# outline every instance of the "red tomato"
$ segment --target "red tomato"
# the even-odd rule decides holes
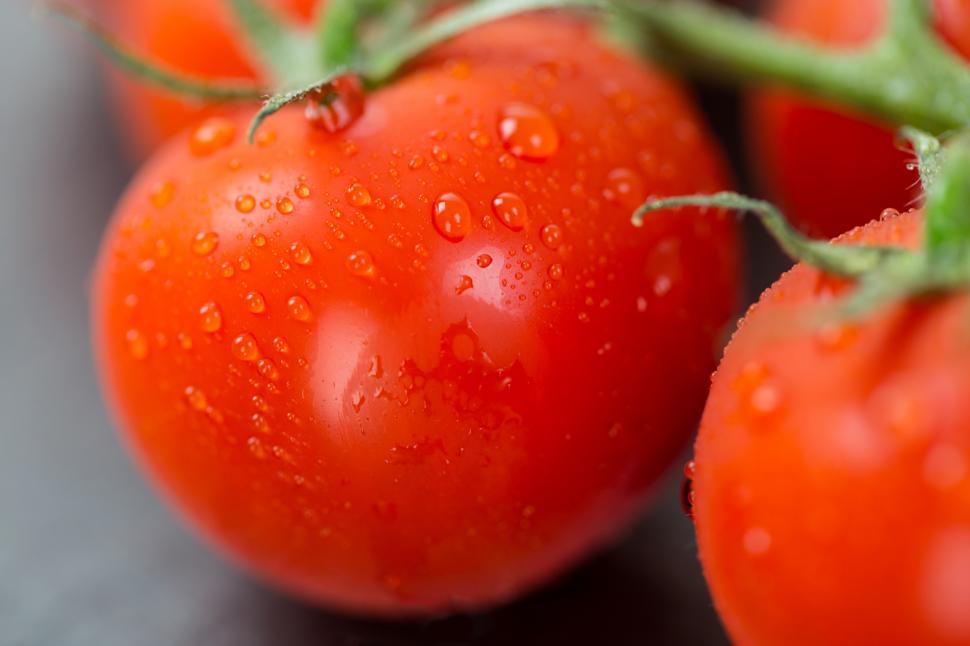
[[[243,39],[234,24],[228,0],[102,0],[106,22],[112,31],[131,49],[149,59],[175,71],[203,78],[268,80],[264,70],[259,70],[254,60],[241,45]],[[226,112],[224,107],[185,99],[148,86],[117,71],[110,73],[111,87],[128,146],[136,157],[144,158],[162,142],[206,116]],[[264,5],[297,22],[308,22],[319,0],[263,0]]]
[[[794,224],[811,235],[831,237],[871,220],[886,206],[903,209],[913,206],[919,198],[918,174],[911,167],[914,156],[894,140],[893,129],[856,116],[851,116],[786,92],[764,91],[752,95],[748,111],[748,130],[752,146],[751,157],[768,194],[783,206]],[[767,17],[782,30],[835,47],[852,47],[868,42],[882,31],[887,0],[775,0],[769,7]],[[964,0],[934,0],[942,33],[964,55],[970,54],[970,4]]]
[[[106,396],[131,447],[173,504],[222,551],[277,584],[309,599],[357,611],[390,614],[438,612],[499,602],[536,585],[598,546],[625,525],[689,436],[701,409],[721,327],[730,315],[737,287],[735,230],[730,218],[690,211],[653,216],[641,230],[630,225],[631,210],[646,196],[715,190],[725,185],[721,160],[686,96],[670,79],[598,44],[588,26],[563,18],[533,15],[484,27],[453,41],[404,78],[368,97],[364,115],[338,136],[308,125],[299,106],[283,111],[265,124],[254,147],[242,141],[250,112],[212,121],[176,139],[145,167],[120,203],[102,248],[94,279],[94,335]]]
[[[693,498],[700,556],[717,606],[731,636],[737,644],[835,645],[970,644],[970,399],[970,332],[967,295],[892,305],[857,322],[813,327],[810,321],[847,286],[800,264],[769,289],[749,312],[729,346],[715,377],[697,443]],[[842,242],[917,245],[921,236],[922,214],[915,212],[874,222],[844,237]]]

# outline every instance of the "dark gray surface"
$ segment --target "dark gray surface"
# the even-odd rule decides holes
[[[7,51],[0,59],[0,82],[4,88],[0,172],[0,459],[0,646],[247,645],[545,644],[568,645],[720,644],[725,641],[696,563],[691,526],[678,507],[679,476],[674,475],[633,535],[559,584],[493,614],[412,625],[383,624],[342,618],[287,600],[244,577],[203,548],[177,526],[134,471],[108,424],[90,362],[85,282],[103,225],[129,171],[119,156],[94,62],[78,39],[52,23],[30,18],[26,0],[5,0],[0,3],[0,39]]]

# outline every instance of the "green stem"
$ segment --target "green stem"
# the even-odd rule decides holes
[[[316,40],[319,50],[319,61],[324,69],[347,66],[355,60],[359,52],[360,24],[366,8],[361,5],[367,4],[367,0],[328,0],[317,26]]]
[[[149,62],[128,49],[110,34],[81,12],[66,2],[46,2],[40,6],[87,37],[120,69],[146,82],[179,95],[198,99],[220,101],[259,100],[267,94],[265,90],[248,81],[201,79],[169,70]]]
[[[631,218],[635,226],[642,226],[644,217],[649,213],[665,209],[684,206],[707,207],[751,212],[758,216],[764,226],[792,259],[805,262],[831,274],[849,278],[858,278],[885,262],[887,258],[903,253],[899,248],[870,246],[840,246],[830,244],[826,241],[809,239],[801,234],[791,226],[778,208],[768,202],[747,197],[731,192],[721,192],[711,195],[679,196],[648,201],[637,210]]]
[[[946,263],[959,262],[966,263],[970,256],[970,134],[964,133],[952,141],[945,149],[945,160],[939,170],[932,189],[928,194],[925,209],[925,248],[930,257],[944,258]]]
[[[481,0],[469,3],[415,29],[405,38],[370,56],[365,65],[362,76],[371,85],[379,85],[387,81],[405,64],[433,46],[452,38],[474,27],[509,16],[536,10],[559,8],[582,8],[603,10],[610,9],[610,0]]]
[[[304,83],[319,76],[322,71],[317,64],[314,41],[306,31],[288,23],[258,0],[229,0],[232,11],[242,33],[248,42],[251,52],[260,63],[262,68],[275,80],[278,86],[289,87]]]
[[[970,70],[938,40],[930,25],[925,0],[892,0],[888,29],[882,37],[866,48],[849,51],[837,50],[794,39],[733,12],[693,2],[642,0],[624,0],[621,7],[651,36],[662,53],[699,69],[746,82],[778,85],[855,108],[892,123],[913,125],[937,134],[970,124]]]

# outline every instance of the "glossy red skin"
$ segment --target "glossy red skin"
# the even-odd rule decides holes
[[[174,506],[224,553],[297,596],[353,611],[391,615],[443,612],[501,602],[545,580],[600,545],[625,525],[688,438],[701,409],[721,330],[731,313],[738,282],[735,229],[729,217],[690,210],[653,216],[640,231],[629,223],[632,208],[645,196],[716,190],[726,185],[721,160],[685,94],[671,80],[597,44],[589,28],[569,20],[545,16],[514,19],[473,31],[434,53],[418,70],[369,97],[364,117],[336,137],[307,125],[298,106],[281,112],[263,127],[264,146],[246,146],[241,135],[250,113],[238,114],[233,144],[202,158],[191,155],[186,134],[171,143],[142,170],[121,201],[103,245],[94,278],[94,338],[106,396],[127,441]],[[544,162],[517,160],[504,151],[497,132],[498,112],[513,102],[526,102],[548,114],[561,136],[559,150]],[[471,207],[474,228],[462,242],[448,242],[431,226],[432,201],[445,192],[459,193]],[[495,194],[517,192],[528,204],[529,222],[523,232],[484,222]],[[232,340],[249,332],[280,373],[272,383],[231,351]],[[607,174],[618,168],[634,169],[644,187],[640,194],[606,199]],[[244,216],[233,207],[238,194],[271,201],[287,195],[296,208],[288,215],[259,207]],[[209,300],[221,307],[222,327],[216,334],[200,330],[200,307]],[[376,273],[363,277],[350,271],[347,258],[359,249],[372,253]],[[356,180],[368,189],[375,203],[359,209],[349,203],[347,189]],[[203,257],[190,249],[198,231],[218,234],[217,248]],[[540,231],[548,223],[562,226],[565,241],[555,252],[543,244]],[[296,294],[308,301],[310,321],[293,320],[286,302]],[[313,262],[300,266],[288,250],[294,241],[308,245]],[[265,314],[250,313],[244,296],[255,289],[265,297]],[[158,209],[150,198],[165,181],[174,186],[169,203]],[[312,194],[304,200],[295,194],[302,175]],[[471,277],[475,286],[457,294],[462,274]],[[275,349],[275,337],[286,338],[288,353]],[[553,264],[562,265],[562,278],[549,277]],[[477,261],[484,253],[494,260],[483,270]]]
[[[715,377],[696,445],[694,511],[700,555],[716,605],[733,640],[740,645],[970,644],[970,399],[970,301],[966,295],[892,305],[853,324],[813,326],[810,322],[845,286],[801,264],[781,278],[749,312],[728,347]],[[921,213],[912,212],[852,231],[843,241],[915,246],[921,236]]]
[[[917,173],[911,167],[915,158],[894,139],[893,128],[781,91],[762,91],[751,94],[746,116],[751,162],[770,198],[781,204],[790,220],[808,234],[829,238],[878,217],[882,209],[888,207],[904,210],[917,204],[921,196]],[[776,0],[768,4],[767,17],[782,30],[835,47],[854,47],[868,42],[882,30],[887,0]],[[970,4],[964,0],[934,0],[941,32],[961,54],[970,54]]]
[[[269,77],[245,48],[243,39],[234,24],[227,0],[100,0],[100,12],[113,34],[134,51],[170,69],[201,78],[244,79],[269,82]],[[135,158],[145,158],[163,142],[203,118],[228,111],[226,105],[202,103],[153,88],[109,67],[110,87],[128,148]],[[319,0],[266,0],[263,4],[296,23],[308,23]]]

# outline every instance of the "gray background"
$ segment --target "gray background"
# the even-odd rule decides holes
[[[4,87],[0,149],[0,518],[0,646],[230,645],[569,644],[719,644],[725,641],[696,563],[692,530],[678,505],[679,474],[673,474],[654,505],[628,538],[554,586],[516,604],[487,615],[405,625],[346,619],[293,602],[261,587],[204,550],[173,521],[133,469],[107,421],[93,373],[88,340],[87,279],[102,228],[132,169],[120,155],[94,57],[80,39],[60,26],[31,15],[26,0],[0,1],[0,87]],[[728,97],[706,90],[705,102],[730,139],[734,105]],[[753,270],[767,276],[777,260],[770,258]]]

